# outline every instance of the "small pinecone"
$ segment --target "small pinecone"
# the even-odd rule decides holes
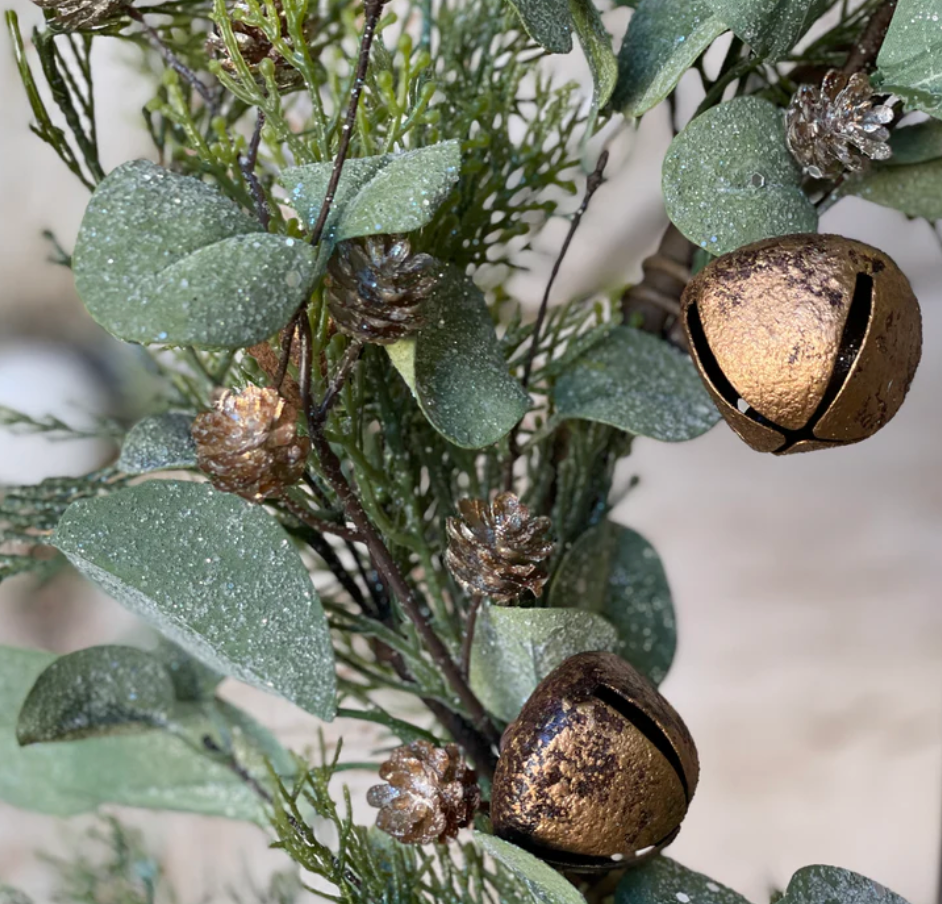
[[[546,537],[552,523],[548,517],[531,517],[529,511],[513,493],[506,492],[497,496],[491,505],[480,499],[463,499],[458,502],[460,518],[447,518],[446,525],[449,542],[445,557],[447,567],[466,592],[488,596],[495,603],[506,603],[516,598],[526,589],[539,596],[548,576],[545,562],[555,547]]]
[[[391,344],[415,332],[422,325],[420,308],[436,283],[435,259],[426,254],[412,254],[408,239],[400,236],[380,235],[342,242],[329,265],[326,282],[326,295],[331,316],[340,331],[364,343]]]
[[[277,494],[301,479],[310,447],[309,440],[297,434],[297,409],[284,400],[274,389],[249,386],[240,392],[224,390],[215,402],[213,410],[198,415],[190,429],[197,446],[197,459],[200,469],[209,476],[213,485],[221,491],[235,493],[256,503]]]
[[[53,23],[66,31],[78,31],[92,28],[108,23],[125,5],[124,0],[33,0],[35,5],[45,10],[55,10]]]
[[[368,804],[379,809],[376,825],[401,843],[412,844],[444,843],[455,837],[460,829],[469,826],[480,803],[480,790],[476,781],[476,773],[462,762],[458,747],[451,743],[440,749],[422,739],[393,751],[389,760],[380,767],[379,776],[388,783],[372,786],[367,793]]]
[[[257,79],[262,79],[257,71],[260,63],[267,58],[273,62],[275,82],[280,91],[289,91],[303,86],[303,76],[291,66],[272,44],[262,28],[248,24],[231,13],[250,14],[250,9],[245,0],[236,0],[230,8],[232,28],[242,57]],[[233,76],[238,76],[238,70],[221,36],[217,33],[211,33],[206,42],[206,51],[218,59],[224,71]],[[289,46],[292,42],[281,0],[273,0],[281,25],[281,35]],[[304,35],[309,38],[316,32],[317,22],[312,19],[304,24]],[[264,1],[261,5],[263,12],[265,8]]]
[[[873,160],[886,160],[892,155],[888,143],[889,131],[885,126],[895,118],[890,105],[873,104],[873,92],[866,74],[859,71],[849,76],[839,70],[830,70],[824,77],[820,86],[804,85],[797,90],[786,112],[787,144],[793,155],[807,173],[816,178],[837,178],[844,170],[861,171]]]

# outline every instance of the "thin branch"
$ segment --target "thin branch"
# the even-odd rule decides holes
[[[364,346],[358,341],[354,340],[347,347],[336,372],[330,383],[320,404],[314,412],[314,419],[319,429],[323,427],[331,408],[362,352]]]
[[[609,152],[607,148],[600,154],[595,169],[588,177],[582,202],[572,217],[569,230],[555,261],[541,301],[540,307],[531,337],[521,382],[525,391],[528,387],[534,362],[539,346],[543,326],[548,308],[551,291],[574,236],[594,195],[604,182],[604,171],[609,158]],[[517,438],[518,423],[511,432],[508,440],[509,450],[504,469],[504,489],[509,492],[513,487],[513,465],[519,453]]]
[[[245,155],[239,157],[239,167],[245,181],[249,188],[255,204],[257,216],[264,229],[268,230],[271,218],[268,200],[256,173],[257,162],[262,132],[265,122],[265,115],[262,110],[258,110],[256,122],[250,142]]]
[[[320,533],[329,533],[351,542],[362,542],[363,538],[357,531],[340,524],[319,517],[294,500],[287,496],[282,496],[279,501],[293,515],[306,526]]]
[[[169,67],[175,71],[198,93],[211,111],[215,111],[217,105],[212,93],[193,71],[182,62],[165,42],[159,32],[147,22],[142,12],[131,4],[127,4],[124,8],[124,12],[140,25],[153,42],[156,48]]]
[[[897,0],[886,0],[883,4],[876,9],[869,19],[860,37],[852,49],[842,69],[844,73],[849,75],[859,71],[869,71],[875,64],[897,6]]]
[[[301,356],[300,379],[302,398],[312,444],[321,464],[322,472],[336,494],[348,519],[358,530],[369,552],[376,569],[399,602],[404,612],[415,626],[426,648],[475,724],[492,745],[499,743],[499,735],[482,705],[467,683],[443,642],[438,636],[420,608],[409,586],[380,535],[370,520],[343,472],[341,463],[316,421],[310,393],[312,364],[312,340],[310,324],[305,316],[299,322],[299,332]]]

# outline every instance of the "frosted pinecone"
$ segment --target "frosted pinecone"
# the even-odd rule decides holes
[[[886,160],[892,155],[888,143],[889,131],[885,126],[895,118],[890,105],[873,103],[873,93],[867,74],[860,72],[848,75],[838,70],[830,70],[824,77],[820,86],[804,85],[799,88],[786,111],[787,144],[791,152],[807,173],[816,178],[836,178],[845,170],[860,171],[868,165],[870,160]]]
[[[213,410],[200,414],[194,421],[191,431],[196,443],[198,465],[218,490],[237,494],[256,503],[276,495],[301,480],[310,446],[309,440],[297,433],[297,409],[282,398],[275,389],[249,386],[240,392],[226,390],[216,399]]]
[[[371,787],[367,794],[368,804],[378,808],[377,827],[402,843],[413,844],[444,843],[457,835],[459,829],[469,826],[480,803],[480,791],[476,779],[476,773],[463,762],[458,747],[452,743],[440,748],[423,739],[395,749],[389,760],[380,767],[379,775],[386,783]]]
[[[262,28],[242,22],[240,17],[252,14],[248,5],[244,0],[237,0],[229,8],[233,31],[242,57],[256,78],[262,80],[257,67],[266,58],[272,60],[276,86],[282,91],[289,91],[303,86],[303,77],[273,45]],[[214,32],[208,38],[205,45],[208,53],[218,59],[224,71],[235,77],[240,73],[221,36]],[[281,36],[290,48],[292,42],[281,0],[273,0],[281,25]],[[311,39],[316,32],[318,22],[313,17],[304,24],[304,36]],[[265,12],[265,3],[261,1],[260,6]]]
[[[488,596],[495,603],[509,603],[527,589],[539,597],[548,576],[546,562],[555,545],[546,538],[552,524],[548,517],[531,517],[528,508],[512,493],[506,492],[497,496],[491,504],[482,499],[463,499],[458,502],[459,518],[447,518],[446,529],[449,540],[445,561],[450,572],[468,594]]]
[[[121,0],[33,0],[34,4],[42,9],[55,11],[53,23],[66,31],[78,31],[92,28],[108,23],[126,4]]]
[[[340,331],[362,342],[390,344],[410,335],[422,325],[421,308],[437,281],[436,262],[429,254],[412,254],[408,239],[401,236],[379,235],[342,242],[327,268],[326,295],[331,316]]]

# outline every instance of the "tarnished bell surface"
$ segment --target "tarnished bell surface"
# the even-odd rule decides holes
[[[698,782],[699,768],[696,747],[678,714],[644,677],[614,653],[592,652],[570,657],[539,684],[516,720],[505,731],[492,789],[491,816],[495,833],[555,864],[572,869],[598,870],[621,866],[636,853],[653,846],[662,847],[674,839]]]
[[[714,260],[689,283],[683,295],[683,318],[693,359],[724,418],[746,443],[758,451],[786,454],[852,443],[872,435],[890,420],[902,404],[920,359],[922,336],[920,308],[906,277],[886,254],[865,244],[834,235],[803,234],[763,240]]]

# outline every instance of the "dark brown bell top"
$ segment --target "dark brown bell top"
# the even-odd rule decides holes
[[[728,424],[755,450],[783,454],[852,443],[869,437],[887,423],[901,406],[920,359],[922,335],[920,310],[907,278],[887,255],[871,246],[835,235],[801,234],[765,240],[740,248],[713,261],[689,283],[683,297],[683,317],[692,356],[707,387]]]
[[[573,869],[597,870],[617,867],[643,849],[663,847],[676,836],[698,782],[699,766],[695,745],[679,715],[643,676],[614,653],[592,652],[572,656],[540,683],[517,718],[505,731],[492,791],[491,814],[496,834],[554,863]]]

